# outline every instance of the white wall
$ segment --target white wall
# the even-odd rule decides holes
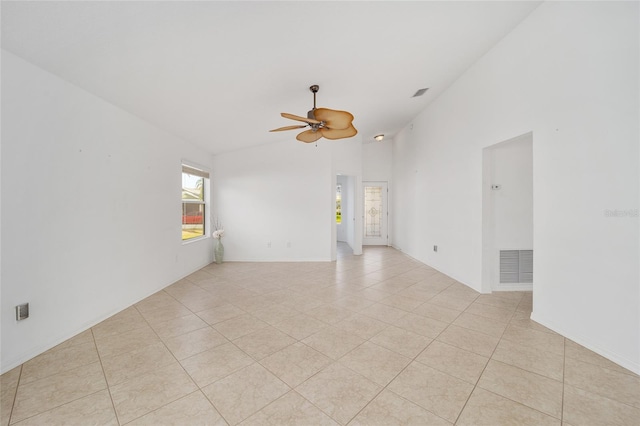
[[[483,218],[483,270],[482,291],[501,290],[532,290],[531,284],[499,284],[499,250],[533,250],[533,139],[530,133],[488,147],[483,150],[483,184],[482,188]],[[500,189],[491,189],[496,184]]]
[[[606,217],[605,210],[637,210],[640,178],[638,173],[639,61],[638,4],[634,2],[545,2],[470,69],[396,137],[394,143],[394,244],[409,254],[479,290],[481,286],[482,218],[482,148],[533,131],[534,241],[534,319],[634,371],[640,373],[639,217]],[[435,243],[439,246],[438,254],[430,250]]]
[[[292,138],[292,140],[222,154],[214,156],[214,207],[225,230],[225,259],[231,261],[329,261],[331,257],[331,245],[335,243],[335,235],[331,236],[331,223],[335,223],[335,185],[330,185],[335,179],[331,165],[331,146],[323,141],[316,145],[301,143]]]
[[[513,140],[509,141],[491,147],[493,183],[500,185],[500,189],[491,191],[494,206],[493,211],[494,217],[495,247],[499,249],[533,249],[533,177],[532,144],[531,133]]]
[[[6,371],[207,264],[213,259],[211,238],[183,245],[181,239],[181,159],[187,159],[211,168],[213,157],[80,89],[2,50],[2,269],[1,273],[2,371]],[[14,305],[30,302],[30,319],[15,322]]]
[[[384,181],[391,182],[392,178],[392,165],[393,145],[391,140],[384,140],[381,142],[367,142],[362,144],[362,172],[364,181]]]

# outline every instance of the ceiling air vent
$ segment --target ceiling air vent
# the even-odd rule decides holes
[[[411,97],[418,97],[424,95],[424,93],[429,89],[427,88],[423,88],[418,90],[417,90],[413,96]]]

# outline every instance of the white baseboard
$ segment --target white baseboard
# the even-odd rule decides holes
[[[498,284],[498,287],[491,290],[494,291],[498,292],[505,291],[533,291],[533,284],[514,284],[502,285]]]

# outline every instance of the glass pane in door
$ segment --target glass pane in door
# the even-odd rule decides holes
[[[366,186],[364,196],[364,208],[365,212],[364,225],[364,238],[377,237],[381,237],[382,212],[383,208],[382,203],[382,187],[372,186]]]

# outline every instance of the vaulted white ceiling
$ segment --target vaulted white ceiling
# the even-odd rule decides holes
[[[319,83],[318,106],[347,110],[355,114],[354,124],[365,142],[380,132],[392,137],[533,10],[540,1],[404,2],[393,1],[317,2],[243,2],[154,2],[2,2],[2,47],[44,69],[181,138],[218,153],[287,139],[295,143],[296,131],[271,133],[267,130],[296,123],[279,117],[282,111],[304,116],[313,104],[309,86]],[[418,88],[430,88],[423,97],[411,98]]]

